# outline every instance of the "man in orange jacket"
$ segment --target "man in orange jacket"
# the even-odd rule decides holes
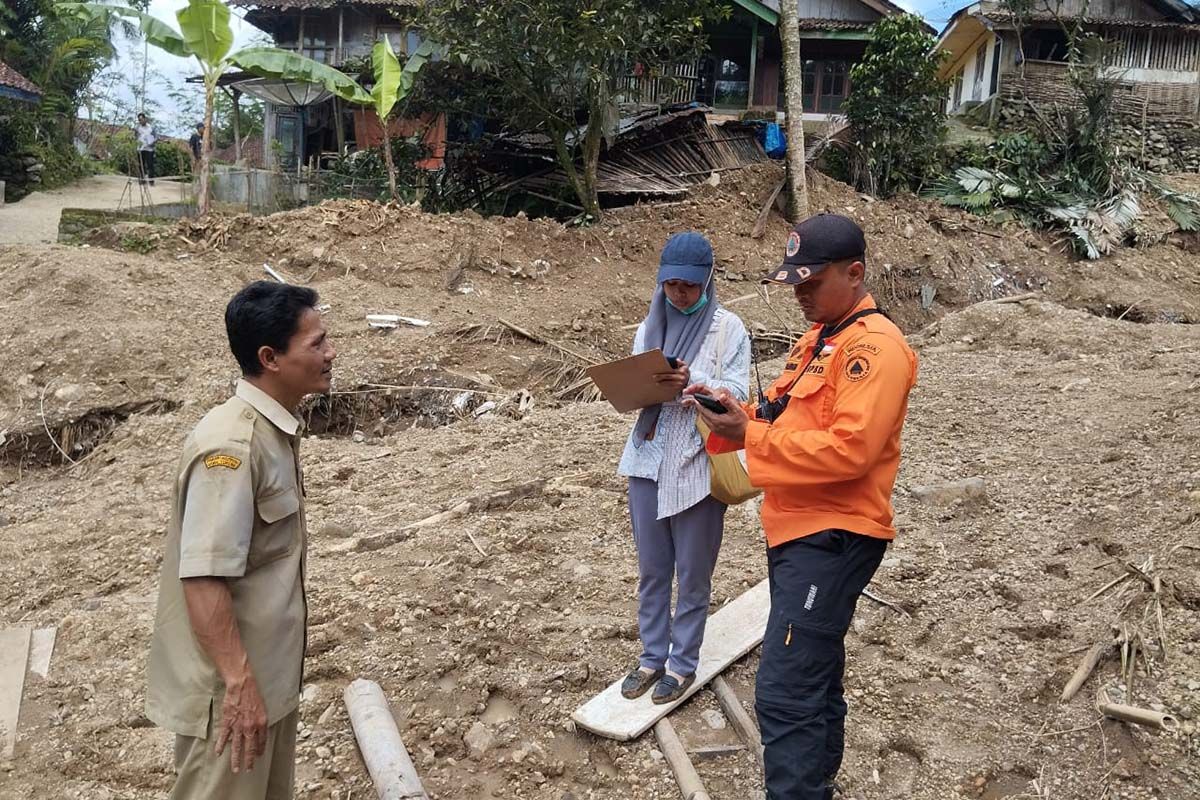
[[[741,406],[725,389],[714,393],[699,385],[687,388],[686,394],[712,394],[726,411],[715,413],[693,400],[712,432],[707,448],[715,454],[744,448],[750,483],[763,489],[762,523],[767,540],[771,606],[756,683],[756,709],[764,747],[765,780],[768,800],[830,800],[842,759],[846,705],[843,697],[844,641],[858,598],[876,571],[894,534],[891,496],[900,458],[900,436],[917,370],[915,357],[898,328],[879,310],[865,287],[865,237],[854,221],[839,215],[817,215],[797,225],[788,238],[784,263],[763,281],[792,285],[798,302],[813,327],[794,345],[782,374],[755,406]]]

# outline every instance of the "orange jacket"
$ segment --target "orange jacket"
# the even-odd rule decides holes
[[[790,396],[787,407],[773,424],[757,419],[754,404],[745,405],[750,417],[744,441],[750,483],[763,489],[762,522],[769,547],[834,527],[890,541],[895,535],[891,498],[900,458],[900,438],[910,391],[916,382],[917,360],[896,325],[879,313],[859,318],[826,341],[821,353],[809,363],[822,327],[814,326],[797,342],[779,379],[766,392],[772,402],[785,393]],[[714,454],[740,449],[735,443],[712,434],[707,449]],[[876,306],[869,294],[850,314]]]

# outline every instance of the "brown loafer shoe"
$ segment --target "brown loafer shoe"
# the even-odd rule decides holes
[[[661,669],[648,673],[637,667],[628,674],[621,684],[621,695],[627,699],[635,699],[641,696],[665,674],[665,670]]]
[[[654,704],[668,704],[676,701],[695,683],[695,673],[684,678],[681,683],[670,675],[665,675],[658,681],[651,699]]]

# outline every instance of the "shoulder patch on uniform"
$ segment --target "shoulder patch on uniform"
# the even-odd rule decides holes
[[[218,454],[209,456],[204,459],[204,464],[207,469],[220,468],[227,468],[231,470],[236,470],[241,466],[242,460],[236,457],[229,455]]]
[[[846,378],[853,383],[867,378],[871,371],[871,360],[865,355],[860,354],[851,356],[846,363],[844,370]]]
[[[857,342],[846,349],[847,354],[852,354],[857,352],[864,351],[874,355],[878,355],[881,352],[879,346],[866,342]]]

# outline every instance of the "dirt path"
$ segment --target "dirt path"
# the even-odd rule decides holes
[[[62,209],[69,208],[115,209],[130,206],[130,197],[123,197],[128,179],[124,176],[99,174],[55,190],[32,193],[17,203],[0,205],[0,244],[55,243]],[[169,202],[177,199],[178,184],[161,184],[150,189],[150,195],[144,202]],[[132,203],[136,206],[143,205],[143,200],[134,183]]]

